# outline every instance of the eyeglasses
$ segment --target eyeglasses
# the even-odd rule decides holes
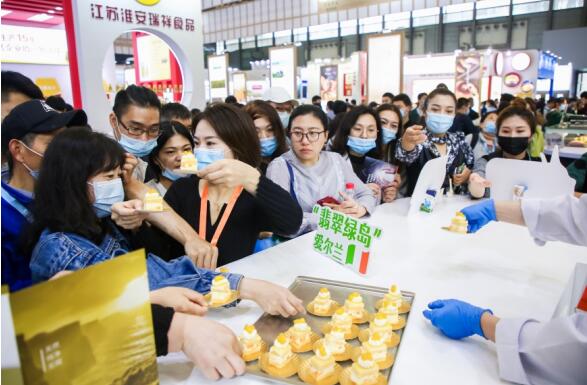
[[[135,127],[128,127],[122,122],[120,118],[117,118],[119,124],[132,135],[135,136],[141,136],[145,134],[149,137],[154,138],[158,137],[160,134],[160,127],[158,126],[153,126],[147,129],[143,129]]]
[[[298,142],[302,142],[304,137],[310,142],[316,142],[319,138],[322,133],[327,132],[325,131],[312,131],[305,133],[301,131],[293,131],[290,133],[291,139]]]

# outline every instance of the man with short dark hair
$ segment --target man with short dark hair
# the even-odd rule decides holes
[[[225,103],[232,104],[237,104],[238,102],[238,101],[234,95],[228,95],[225,99]]]
[[[28,259],[22,251],[21,240],[23,231],[31,219],[29,211],[29,206],[33,199],[34,186],[42,161],[43,154],[51,141],[63,128],[67,127],[87,124],[87,116],[82,110],[60,113],[49,106],[42,100],[30,100],[15,107],[4,119],[2,127],[2,152],[7,154],[8,166],[8,173],[2,181],[1,222],[2,254],[2,285],[7,284],[12,292],[31,285],[31,276]]]
[[[392,104],[392,103],[394,96],[391,92],[387,92],[382,95],[382,104]]]
[[[559,98],[552,98],[548,100],[547,105],[548,112],[547,112],[545,117],[546,121],[545,126],[554,126],[559,124],[562,118],[562,112],[560,111],[561,101]]]
[[[578,114],[587,115],[587,91],[583,91],[580,95],[580,99],[578,101]]]
[[[404,130],[409,127],[415,124],[417,121],[410,121],[410,113],[412,109],[412,104],[410,99],[408,95],[404,93],[400,93],[393,98],[392,103],[395,106],[400,110],[402,121],[403,126]]]
[[[161,104],[155,92],[145,87],[132,85],[120,91],[116,94],[112,113],[110,115],[110,122],[114,136],[126,152],[137,158],[138,163],[133,172],[132,176],[141,182],[145,181],[147,162],[140,158],[147,157],[156,146],[158,137],[160,133],[160,116]]]
[[[423,92],[418,94],[417,106],[413,109],[411,110],[409,120],[417,124],[420,120],[423,115],[424,108],[424,104],[427,97],[427,93]]]
[[[167,103],[162,106],[160,116],[160,123],[174,121],[180,123],[190,130],[191,130],[192,119],[192,115],[189,109],[180,103]]]
[[[452,126],[449,130],[449,132],[463,132],[465,136],[471,134],[472,136],[470,146],[474,148],[478,140],[479,134],[479,130],[473,123],[469,115],[469,99],[461,97],[462,98],[458,98],[456,106],[456,114]]]
[[[316,105],[321,108],[321,102],[322,100],[320,96],[318,95],[314,95],[311,100],[313,105]]]
[[[42,92],[38,86],[29,78],[17,72],[11,71],[1,71],[1,116],[2,120],[8,115],[13,108],[20,104],[32,99],[44,99]]]
[[[54,109],[60,112],[65,112],[74,110],[73,109],[73,108],[70,104],[66,103],[64,99],[59,95],[53,95],[46,98],[46,103]]]

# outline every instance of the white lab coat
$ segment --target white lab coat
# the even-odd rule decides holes
[[[540,322],[530,319],[503,319],[498,322],[496,329],[496,344],[500,374],[504,380],[525,384],[555,384],[559,385],[574,384],[587,384],[587,313],[576,313],[569,316],[559,317],[547,322]],[[583,196],[579,199],[569,195],[544,200],[530,199],[522,200],[522,213],[531,235],[540,243],[557,240],[575,244],[587,246],[587,196]]]

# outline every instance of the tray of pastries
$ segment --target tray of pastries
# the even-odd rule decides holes
[[[289,318],[264,314],[252,325],[244,325],[240,338],[244,357],[247,364],[247,373],[267,381],[287,384],[334,385],[339,383],[345,385],[383,385],[388,383],[415,295],[413,292],[401,291],[394,283],[388,288],[383,288],[303,276],[298,276],[290,286],[290,291],[304,301],[307,314]]]

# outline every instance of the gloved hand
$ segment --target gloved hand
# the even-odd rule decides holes
[[[468,222],[468,232],[472,234],[491,221],[497,221],[494,200],[490,199],[467,207],[461,210],[461,211],[465,216]]]
[[[437,300],[428,304],[429,310],[423,310],[424,317],[431,321],[434,326],[441,330],[444,335],[453,339],[459,339],[476,334],[485,338],[480,323],[481,317],[484,312],[489,312],[493,314],[492,310],[480,308],[459,300],[453,299]]]

